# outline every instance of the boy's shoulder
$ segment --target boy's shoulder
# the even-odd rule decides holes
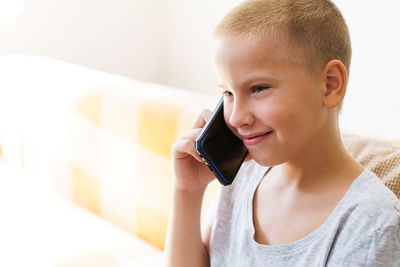
[[[350,197],[354,201],[369,205],[362,205],[374,209],[378,208],[381,209],[389,208],[393,208],[399,212],[399,207],[400,201],[394,193],[386,186],[383,183],[373,172],[368,169],[364,169],[364,170],[360,175],[354,182],[348,192],[354,191],[354,199]]]
[[[333,266],[341,266],[350,264],[352,266],[360,266],[367,262],[381,266],[393,266],[398,261],[400,244],[400,201],[392,191],[384,185],[380,179],[372,172],[366,168],[361,175],[356,179],[342,201],[340,208],[340,212],[337,212],[332,224],[335,228],[334,235],[334,244],[337,249],[332,251],[331,256]]]
[[[386,227],[390,227],[394,225],[400,226],[400,201],[394,193],[387,187],[381,181],[373,172],[365,168],[361,175],[355,180],[342,201],[342,220],[349,220],[359,226],[356,228],[367,230],[373,232],[377,231]]]

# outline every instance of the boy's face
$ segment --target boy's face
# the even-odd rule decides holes
[[[323,104],[322,99],[324,80],[318,73],[312,74],[300,63],[283,56],[285,52],[282,48],[276,46],[266,37],[259,41],[250,41],[242,37],[218,38],[215,53],[214,62],[219,82],[219,86],[225,94],[224,99],[224,117],[229,128],[242,139],[250,154],[258,163],[268,166],[272,166],[283,163],[301,155],[307,146],[320,137],[326,125],[326,109]]]

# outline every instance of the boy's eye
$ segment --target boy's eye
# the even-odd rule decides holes
[[[266,85],[255,85],[257,86],[253,86],[251,89],[252,92],[255,93],[260,92],[266,90],[270,88],[270,86]]]
[[[221,93],[225,96],[232,96],[232,93],[229,91],[225,90]]]

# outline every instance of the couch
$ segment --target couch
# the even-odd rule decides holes
[[[204,108],[212,109],[220,95],[201,92],[192,92],[154,83],[138,81],[46,58],[21,56],[8,56],[0,59],[0,71],[7,74],[0,82],[0,88],[9,88],[13,93],[2,90],[0,97],[0,157],[6,158],[8,164],[38,178],[36,182],[42,184],[63,198],[121,229],[131,236],[144,242],[144,251],[148,245],[156,249],[147,256],[161,260],[169,214],[172,180],[170,157],[171,145],[176,138],[190,128],[198,113]],[[363,165],[374,171],[395,194],[400,198],[400,145],[394,140],[377,140],[353,134],[343,134],[344,144],[353,156]],[[83,262],[86,267],[111,251],[95,250],[63,262],[69,264]],[[207,190],[202,211],[202,219],[212,202],[219,185],[214,181]],[[118,249],[110,249],[122,259],[131,253],[118,253]],[[104,266],[110,266],[104,257]],[[118,261],[118,256],[114,256],[114,261]]]
[[[38,241],[36,250],[45,251],[50,248],[63,248],[74,251],[62,253],[59,258],[48,255],[52,260],[36,257],[38,265],[49,262],[74,266],[80,262],[87,267],[91,260],[96,267],[100,258],[106,263],[114,262],[129,262],[135,266],[132,257],[137,257],[143,267],[148,262],[157,262],[160,267],[168,216],[172,175],[170,164],[170,145],[176,137],[188,129],[199,111],[205,107],[212,108],[215,96],[185,91],[163,85],[138,81],[56,60],[37,56],[10,55],[0,57],[0,142],[0,170],[5,166],[13,170],[9,176],[20,181],[17,186],[6,185],[3,191],[11,191],[18,195],[18,187],[29,179],[33,193],[24,195],[21,201],[27,201],[26,209],[38,214],[48,214],[49,218],[36,218],[45,222],[56,221],[59,229],[65,227],[53,215],[59,217],[64,213],[74,215],[70,221],[78,222],[80,217],[83,223],[82,227],[71,226],[58,236],[57,243],[52,244],[46,240],[53,240],[54,231],[43,231],[43,241]],[[107,240],[98,241],[96,246],[89,240],[94,234],[89,225],[89,220],[100,237],[105,233],[120,232],[114,236],[115,240],[107,246]],[[59,203],[61,198],[68,202],[50,207],[35,205],[37,194],[47,196],[39,203],[50,202]],[[37,236],[28,235],[17,226],[13,233],[23,232],[21,238],[34,245]],[[206,211],[218,186],[215,182],[208,191],[209,199],[204,206]],[[62,244],[74,242],[70,235],[78,236],[81,230],[82,240],[75,240],[77,245],[74,249]],[[9,254],[25,254],[24,249],[14,248]],[[13,213],[13,209],[9,209],[10,220],[19,219]],[[3,240],[5,247],[9,239]],[[113,237],[112,233],[104,235]],[[84,234],[90,230],[92,234]]]

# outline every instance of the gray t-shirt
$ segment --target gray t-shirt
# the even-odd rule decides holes
[[[310,266],[386,266],[400,266],[400,201],[372,172],[367,169],[357,178],[327,220],[319,227],[305,237],[293,243],[282,245],[265,245],[257,243],[254,239],[253,208],[253,200],[256,189],[268,169],[252,161],[243,164],[232,186],[222,187],[211,211],[208,218],[208,224],[212,229],[210,243],[210,260],[211,266],[223,267],[272,266],[277,267]]]

